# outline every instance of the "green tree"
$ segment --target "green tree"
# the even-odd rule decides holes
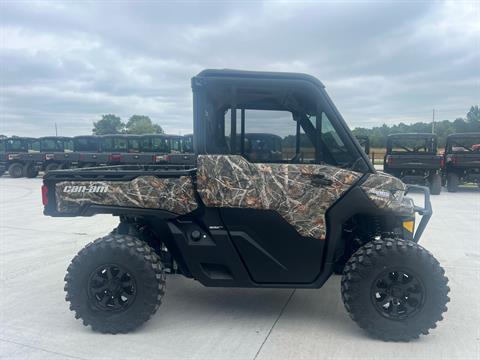
[[[153,133],[158,134],[162,134],[165,132],[160,125],[153,123],[151,119],[147,116],[141,115],[132,115],[129,119],[126,125],[126,133],[131,134],[149,134]]]
[[[97,135],[116,134],[123,133],[125,128],[125,124],[121,120],[121,118],[115,115],[111,114],[102,115],[101,120],[94,122],[93,134]]]
[[[467,122],[472,122],[470,123],[478,122],[476,123],[480,122],[480,109],[479,105],[474,105],[476,106],[472,106],[466,116],[467,120]]]
[[[356,128],[352,130],[353,134],[356,135],[369,136],[371,148],[383,148],[386,144],[386,139],[389,134],[398,133],[430,133],[432,130],[432,126],[431,122],[418,122],[413,124],[408,124],[400,123],[396,125],[389,126],[384,124],[370,129],[364,128]],[[480,109],[478,105],[473,105],[466,115],[466,119],[462,118],[458,118],[453,121],[448,120],[436,121],[434,131],[438,138],[438,143],[439,147],[443,147],[447,136],[454,133],[473,132],[480,132]]]

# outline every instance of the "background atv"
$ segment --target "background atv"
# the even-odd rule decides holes
[[[480,185],[480,133],[460,133],[448,136],[446,144],[444,156],[445,166],[443,172],[443,176],[449,192],[457,192],[459,184],[468,183],[475,183]]]
[[[194,146],[197,154],[195,166],[125,166],[55,171],[45,176],[42,190],[45,214],[52,216],[89,216],[99,213],[110,213],[120,217],[120,224],[112,233],[89,244],[72,261],[65,276],[67,298],[75,315],[96,330],[110,333],[127,332],[139,326],[155,313],[165,292],[166,273],[177,273],[196,280],[207,286],[265,288],[320,288],[332,274],[335,266],[344,266],[341,290],[344,303],[353,320],[373,336],[386,340],[408,340],[427,333],[440,320],[448,302],[447,279],[442,268],[432,255],[417,243],[431,216],[428,188],[417,187],[424,195],[424,207],[414,206],[413,201],[405,196],[409,189],[399,180],[389,175],[377,173],[318,80],[302,74],[251,72],[228,70],[205,70],[192,79],[194,98]],[[249,159],[245,145],[248,134],[271,132],[282,139],[281,152],[268,162],[263,155]],[[421,220],[414,234],[415,212],[420,214]]]
[[[1,148],[0,153],[0,170],[7,171],[11,178],[30,177],[36,177],[38,173],[37,161],[41,160],[41,155],[37,152],[33,151],[32,145],[35,140],[36,139],[23,137],[14,137],[10,138],[2,139],[0,143]]]
[[[384,159],[384,172],[391,174],[410,184],[417,184],[429,186],[431,194],[436,195],[441,194],[442,182],[441,171],[443,164],[443,159],[441,155],[437,155],[437,139],[436,135],[427,133],[413,133],[409,134],[393,134],[388,136],[386,152]]]

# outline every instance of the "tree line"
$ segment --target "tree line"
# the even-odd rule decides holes
[[[134,115],[129,118],[127,122],[123,122],[120,117],[113,114],[102,115],[100,120],[94,122],[92,132],[95,135],[122,134],[164,134],[164,130],[160,125],[153,123],[149,116],[141,115]]]
[[[164,134],[163,128],[151,120],[149,116],[141,115],[134,115],[129,118],[127,122],[123,122],[121,118],[113,114],[106,114],[101,116],[101,119],[93,122],[92,134],[96,135],[119,134],[144,134],[149,133]],[[401,123],[391,126],[384,124],[380,126],[369,129],[360,127],[352,130],[354,135],[368,136],[370,140],[370,146],[373,148],[381,148],[385,147],[386,139],[389,134],[402,133],[432,133],[432,122],[418,122],[413,124],[409,124]],[[445,120],[435,122],[433,131],[438,137],[438,143],[441,147],[445,142],[447,136],[454,133],[471,132],[480,132],[480,109],[479,104],[471,107],[464,118],[458,118],[453,121]],[[295,143],[295,137],[291,136],[283,141],[290,145]],[[306,138],[301,140],[302,144],[308,142]],[[7,137],[4,135],[0,135],[0,139]]]
[[[370,146],[373,148],[383,148],[386,144],[386,139],[388,135],[398,133],[432,133],[432,122],[416,122],[418,123],[410,124],[401,123],[391,126],[384,124],[382,126],[374,127],[370,129],[364,128],[356,128],[352,130],[353,134],[357,136],[368,136],[370,140]],[[453,121],[448,120],[436,121],[433,126],[433,131],[438,137],[438,143],[440,147],[443,147],[447,136],[454,133],[459,133],[480,132],[480,107],[477,105],[471,107],[467,113],[465,118],[458,118]]]

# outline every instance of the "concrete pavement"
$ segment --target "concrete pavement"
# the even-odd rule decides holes
[[[169,276],[163,305],[152,319],[136,332],[124,335],[104,335],[93,332],[74,319],[64,299],[63,278],[70,260],[85,244],[110,231],[117,223],[116,218],[102,214],[91,218],[49,218],[42,215],[40,179],[11,179],[3,176],[0,180],[0,274],[1,286],[0,309],[0,358],[5,359],[233,359],[422,359],[480,359],[480,286],[480,189],[472,188],[453,194],[445,192],[432,198],[435,213],[420,243],[433,253],[445,268],[450,281],[451,301],[443,322],[429,335],[409,343],[387,343],[371,339],[348,317],[340,298],[339,276],[333,276],[321,290],[224,289],[206,288],[191,280],[178,276]]]

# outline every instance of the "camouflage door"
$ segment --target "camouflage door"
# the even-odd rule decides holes
[[[251,163],[241,156],[237,155],[200,155],[198,159],[197,188],[200,196],[205,205],[209,207],[230,208],[244,208],[273,210],[280,214],[301,236],[324,240],[326,234],[325,213],[330,206],[360,177],[359,173],[327,165],[267,163]]]

